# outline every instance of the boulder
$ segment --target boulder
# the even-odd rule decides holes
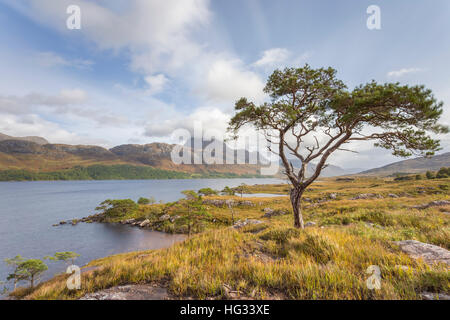
[[[307,227],[311,227],[316,226],[316,222],[310,221],[309,221],[303,226]]]
[[[171,219],[169,218],[171,218],[169,214],[163,214],[163,215],[159,217],[159,221],[163,222],[169,220]]]
[[[403,241],[396,241],[395,243],[399,246],[402,251],[406,253],[410,256],[415,259],[423,259],[426,263],[431,264],[442,262],[450,266],[450,251],[438,246],[430,244],[424,243],[414,240],[405,240]]]
[[[143,222],[139,223],[140,228],[141,227],[145,227],[149,225],[150,224],[150,220],[149,219],[145,219]]]
[[[288,214],[288,210],[278,209],[264,208],[263,210],[265,214],[264,213],[264,217],[270,218],[270,217],[274,216],[278,216]]]
[[[239,229],[245,226],[250,225],[259,224],[263,223],[262,221],[254,219],[247,219],[243,221],[240,220],[236,222],[233,226],[234,227],[232,228]]]
[[[372,193],[368,193],[364,194],[359,194],[349,200],[369,199],[370,199],[379,198],[377,199],[384,198],[381,195]]]
[[[399,196],[395,194],[390,193],[389,195],[388,193],[388,197],[395,198],[399,198]]]
[[[436,201],[432,201],[427,204],[417,205],[412,207],[412,208],[419,209],[426,209],[430,207],[443,206],[450,205],[450,201],[446,200],[438,200]]]

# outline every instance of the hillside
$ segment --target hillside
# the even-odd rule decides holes
[[[441,154],[428,158],[422,157],[418,158],[405,160],[389,164],[385,166],[361,172],[360,174],[371,175],[384,175],[382,176],[390,175],[396,173],[415,173],[424,172],[428,170],[432,171],[436,171],[443,167],[450,167],[450,152]]]
[[[235,175],[259,175],[259,165],[237,164],[209,165],[205,163],[192,165],[188,164],[177,165],[171,161],[171,153],[175,145],[163,143],[154,143],[142,145],[132,144],[122,145],[109,149],[97,146],[54,144],[44,144],[2,135],[5,139],[0,142],[0,171],[13,170],[26,170],[26,176],[36,177],[35,173],[58,173],[50,176],[73,176],[73,174],[67,175],[61,171],[68,170],[78,167],[123,165],[135,167],[146,167],[161,170],[204,175],[230,174]],[[191,152],[195,158],[200,154],[202,150],[184,149]],[[136,168],[135,171],[142,171],[143,169]],[[36,141],[44,141],[37,137]],[[17,175],[16,171],[13,176]]]
[[[14,137],[10,136],[0,133],[0,141],[7,140],[15,140],[28,141],[36,143],[42,145],[50,143],[45,139],[41,137],[35,136],[18,137]]]

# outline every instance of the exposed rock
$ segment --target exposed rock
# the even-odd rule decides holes
[[[170,219],[169,219],[171,223],[172,223],[181,217],[179,215],[175,215],[175,216],[170,217]]]
[[[328,197],[331,199],[335,200],[337,197],[337,193],[331,193],[331,195],[330,193]]]
[[[221,287],[222,290],[226,299],[235,299],[239,297],[240,295],[240,291],[238,291],[232,290],[231,286],[227,285],[228,284],[223,284]]]
[[[79,300],[166,300],[170,298],[167,289],[161,287],[157,287],[149,285],[126,285],[124,286],[118,286],[103,290],[93,293],[87,294]]]
[[[307,222],[304,226],[307,227],[311,227],[316,226],[316,222],[311,221]]]
[[[349,200],[369,199],[373,199],[377,198],[379,199],[384,198],[381,195],[372,193],[368,193],[364,194],[359,194]]]
[[[427,292],[423,292],[421,295],[423,300],[450,300],[450,295],[442,293],[435,293]]]
[[[268,217],[269,218],[273,216],[278,216],[288,214],[288,210],[278,209],[264,208],[263,211],[265,212],[264,217]]]
[[[163,214],[160,218],[159,216],[159,221],[163,222],[169,220],[171,219],[169,218],[171,218],[169,214]]]
[[[431,264],[442,262],[450,266],[450,251],[438,246],[430,244],[424,243],[414,240],[406,240],[404,241],[396,241],[395,243],[401,247],[399,248],[413,258],[416,259],[422,258],[426,263]]]
[[[388,197],[395,198],[399,198],[399,196],[395,194],[390,193],[389,192]]]
[[[252,207],[256,205],[252,201],[246,200],[240,200],[220,199],[205,199],[204,201],[203,199],[203,204],[211,205],[213,206],[220,207],[239,206],[248,206]]]
[[[61,225],[63,225],[67,223],[66,221],[62,221],[58,223]]]
[[[432,201],[427,204],[417,205],[412,207],[412,208],[419,209],[425,209],[430,207],[443,206],[450,205],[450,201],[446,200],[438,200],[436,201]]]
[[[240,220],[236,222],[233,226],[234,227],[232,228],[239,229],[247,225],[259,224],[263,223],[262,221],[254,219],[247,219],[243,221]]]
[[[138,225],[141,227],[145,227],[149,225],[150,223],[150,221],[151,220],[147,219],[145,220]]]
[[[135,222],[137,220],[133,219],[126,219],[128,220],[124,220],[119,223],[123,224],[131,224]]]

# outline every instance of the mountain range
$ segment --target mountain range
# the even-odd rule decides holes
[[[235,164],[216,164],[210,165],[205,163],[197,164],[183,164],[177,165],[171,161],[171,152],[176,145],[156,142],[142,145],[134,144],[124,144],[109,149],[98,146],[55,144],[51,144],[45,138],[35,136],[25,137],[13,137],[0,133],[0,170],[25,170],[39,172],[47,172],[70,169],[79,166],[85,167],[95,165],[126,165],[150,167],[170,171],[205,174],[211,173],[229,173],[239,175],[257,175],[262,164],[268,163],[266,159],[257,152],[250,152],[246,150],[232,150],[223,142],[224,154],[228,153],[233,155]],[[450,152],[427,158],[419,158],[400,161],[382,167],[364,171],[358,173],[358,169],[348,170],[329,164],[322,172],[322,177],[354,174],[387,176],[396,173],[415,173],[430,170],[435,171],[442,167],[450,166]],[[183,150],[191,152],[192,158],[199,157],[211,141],[199,142],[192,140],[183,146]],[[250,159],[257,159],[256,164],[236,164],[241,162],[248,163]],[[308,168],[307,175],[311,175],[314,169],[314,163]],[[292,159],[294,167],[298,167],[298,160]]]

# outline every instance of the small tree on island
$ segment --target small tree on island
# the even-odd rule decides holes
[[[304,228],[300,205],[302,196],[307,188],[318,178],[322,170],[326,167],[329,156],[337,150],[350,151],[343,146],[354,141],[375,140],[375,146],[392,150],[393,155],[404,157],[414,154],[429,156],[439,149],[439,141],[430,137],[427,132],[438,134],[448,132],[448,128],[437,123],[443,111],[443,102],[437,102],[431,91],[423,86],[402,86],[398,83],[379,84],[374,81],[357,87],[350,92],[343,82],[336,78],[336,70],[332,68],[312,69],[308,64],[301,68],[286,68],[282,70],[275,70],[268,79],[264,92],[270,95],[272,101],[257,105],[246,98],[239,99],[235,105],[236,113],[229,123],[229,129],[237,139],[239,129],[248,124],[265,134],[266,140],[272,145],[278,145],[276,150],[268,149],[280,156],[284,171],[291,184],[290,198],[294,215],[294,227]],[[311,176],[306,176],[307,166],[314,161],[318,161]],[[289,159],[288,154],[300,160],[300,167],[296,170]]]

